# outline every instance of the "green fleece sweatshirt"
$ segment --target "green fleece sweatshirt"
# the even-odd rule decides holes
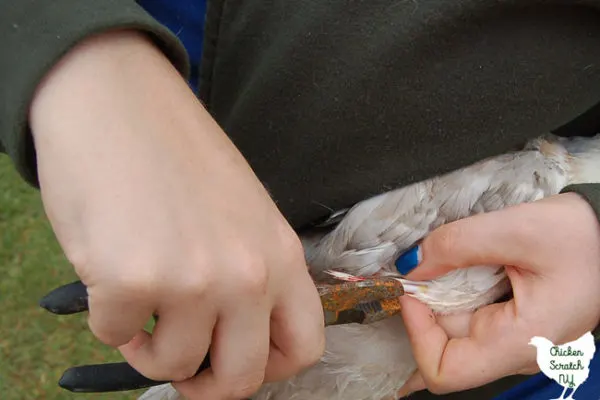
[[[526,140],[553,130],[564,136],[596,134],[600,124],[600,0],[500,0],[431,0],[409,1],[387,0],[328,1],[316,0],[209,0],[200,85],[200,98],[247,159],[293,227],[300,228],[327,215],[330,209],[341,209],[383,191],[437,175],[522,145]],[[190,71],[185,50],[176,37],[131,0],[22,0],[0,4],[0,149],[11,157],[24,179],[37,186],[35,154],[28,125],[28,109],[34,90],[46,72],[79,41],[97,32],[126,27],[146,31],[185,77]],[[585,184],[565,188],[585,196],[600,218],[600,184]],[[486,388],[476,391],[473,398],[485,393]]]
[[[405,184],[454,169],[484,157],[509,150],[531,137],[562,125],[596,104],[600,91],[600,47],[596,15],[570,7],[547,6],[529,10],[534,1],[521,1],[517,13],[514,4],[489,6],[477,0],[420,2],[418,8],[410,2],[374,1],[352,3],[290,0],[241,2],[216,0],[209,4],[200,96],[251,164],[293,226],[300,227],[327,214],[327,208],[342,208],[391,187]],[[133,1],[111,0],[63,0],[55,2],[24,0],[0,4],[0,45],[4,54],[0,61],[0,149],[11,157],[20,173],[30,184],[37,185],[35,155],[27,120],[32,95],[41,78],[74,44],[97,32],[126,27],[147,32],[185,77],[189,72],[188,58],[179,40]],[[582,194],[598,212],[600,208],[600,185],[581,185],[568,188]],[[578,2],[598,9],[599,1]]]
[[[537,3],[523,0],[516,16],[514,7],[488,7],[476,1],[426,2],[415,8],[407,3],[390,8],[391,1],[356,2],[282,1],[279,7],[268,1],[257,0],[243,2],[213,1],[209,3],[201,96],[219,123],[227,130],[273,195],[281,209],[296,227],[305,225],[328,212],[321,204],[334,208],[343,207],[389,188],[453,169],[489,155],[503,152],[528,138],[557,127],[594,105],[600,91],[598,30],[589,25],[598,18],[576,13],[576,8],[541,7],[532,11],[522,6]],[[97,32],[124,27],[146,31],[186,77],[189,66],[185,50],[176,37],[133,1],[62,0],[58,2],[24,0],[0,4],[0,45],[5,56],[0,59],[0,149],[11,157],[27,182],[37,185],[35,155],[27,120],[32,94],[44,74],[76,43]],[[598,212],[600,208],[600,184],[566,188],[582,194]],[[599,1],[588,1],[586,5],[598,7]],[[482,20],[492,28],[481,29]],[[537,33],[537,40],[524,38]],[[503,12],[512,19],[499,17]]]

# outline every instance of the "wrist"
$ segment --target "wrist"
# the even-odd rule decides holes
[[[55,65],[38,86],[31,105],[29,118],[40,168],[44,165],[44,158],[69,158],[92,152],[114,155],[116,149],[122,149],[126,152],[139,151],[140,143],[171,139],[175,134],[190,136],[192,132],[204,129],[208,118],[199,121],[198,114],[205,111],[180,74],[163,53],[142,33],[135,31],[120,30],[97,35],[87,39],[74,48]],[[155,147],[162,146],[158,142]]]
[[[127,179],[132,180],[131,174],[147,174],[147,170],[164,168],[166,161],[183,165],[193,159],[195,164],[211,165],[209,169],[194,167],[194,174],[229,170],[238,173],[240,164],[247,170],[248,165],[228,138],[204,108],[174,66],[144,35],[133,31],[115,31],[90,38],[75,48],[50,71],[38,88],[31,107],[30,120],[37,154],[40,183],[49,176],[65,178],[65,173],[74,174],[83,180],[93,174],[101,174],[110,181],[109,174],[102,171],[126,171]],[[162,164],[156,162],[157,157],[164,157]]]
[[[152,95],[160,99],[156,92],[167,87],[180,93],[186,92],[188,88],[185,82],[172,64],[144,33],[132,30],[116,30],[92,36],[77,45],[56,64],[46,75],[37,88],[30,107],[29,120],[37,150],[43,149],[48,137],[52,137],[52,142],[61,141],[64,135],[69,141],[76,140],[82,133],[91,134],[98,129],[98,125],[116,123],[126,113],[145,111],[139,108],[148,104],[147,96]],[[140,100],[145,100],[147,104],[142,104]]]

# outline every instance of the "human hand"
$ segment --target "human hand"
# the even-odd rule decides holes
[[[408,332],[418,369],[400,392],[402,396],[424,389],[439,394],[454,392],[481,386],[506,376],[540,372],[536,363],[536,349],[528,344],[532,336],[544,336],[557,345],[574,340],[597,327],[600,321],[600,231],[597,218],[588,203],[576,194],[568,193],[554,196],[532,203],[524,204],[485,214],[481,214],[445,225],[432,232],[422,243],[422,263],[406,277],[412,280],[429,280],[455,269],[478,265],[506,265],[506,271],[513,288],[513,297],[510,301],[486,306],[473,313],[463,313],[456,316],[434,316],[429,308],[421,302],[405,296],[402,300],[402,315]]]
[[[31,110],[30,120],[36,146],[41,192],[46,212],[65,254],[89,291],[89,328],[102,342],[119,348],[125,359],[138,371],[151,379],[182,381],[174,386],[189,399],[243,398],[252,394],[266,380],[283,380],[318,360],[325,347],[322,309],[317,292],[308,272],[300,242],[248,165],[163,55],[141,34],[119,30],[87,39],[55,66],[38,89]],[[210,344],[212,368],[191,379],[206,354]],[[154,312],[161,316],[151,335],[142,330]]]

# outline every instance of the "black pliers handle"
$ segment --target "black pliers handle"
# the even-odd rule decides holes
[[[366,279],[355,278],[341,282],[333,280],[332,283],[316,284],[323,307],[326,326],[339,324],[356,323],[366,324],[386,318],[396,314],[400,311],[399,297],[404,294],[403,286],[399,279],[380,277]],[[146,378],[126,362],[76,366],[66,370],[59,382],[59,386],[73,392],[91,393],[124,391],[141,389],[168,383],[168,381],[157,381]],[[88,311],[88,295],[86,286],[79,280],[53,290],[40,301],[40,306],[54,314],[67,315]],[[210,353],[207,353],[197,372],[210,368]]]
[[[59,381],[59,386],[73,392],[112,392],[134,390],[160,385],[169,382],[151,380],[142,375],[126,362],[91,365],[86,365],[73,367],[66,370]],[[58,288],[47,294],[39,303],[41,307],[54,314],[61,315],[68,315],[88,311],[88,295],[86,286],[81,281],[76,281]],[[208,353],[199,368],[198,373],[210,367],[210,357]]]

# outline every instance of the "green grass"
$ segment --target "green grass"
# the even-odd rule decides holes
[[[64,257],[44,213],[39,193],[21,180],[7,157],[0,154],[0,308],[0,388],[1,398],[5,400],[44,399],[89,399],[93,400],[116,399],[135,399],[140,392],[130,392],[123,394],[73,394],[58,387],[57,383],[63,371],[68,367],[80,364],[122,361],[119,352],[97,341],[87,329],[85,314],[70,316],[55,316],[38,307],[38,299],[56,287],[77,279],[71,267]]]

